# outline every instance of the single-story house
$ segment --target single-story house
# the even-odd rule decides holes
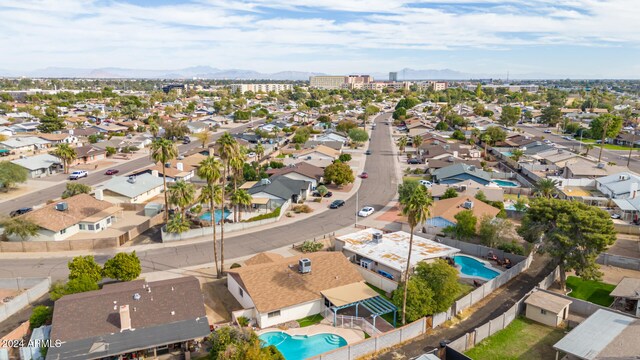
[[[38,178],[54,174],[63,170],[63,162],[58,157],[48,154],[41,154],[11,161],[11,162],[28,170],[30,178]]]
[[[185,123],[186,126],[191,134],[195,134],[203,132],[210,129],[210,125],[206,123],[202,122],[195,121],[193,122],[189,122]]]
[[[13,136],[15,133],[15,131],[9,127],[5,126],[0,126],[0,135],[5,135],[3,136],[9,137]]]
[[[35,136],[28,136],[24,137],[14,137],[4,141],[0,142],[0,147],[5,149],[14,151],[19,152],[25,152],[48,148],[51,144],[51,142],[40,138]]]
[[[251,188],[247,189],[247,191],[254,199],[265,198],[270,200],[267,207],[270,209],[274,209],[283,205],[286,201],[290,200],[294,203],[304,200],[308,197],[311,190],[312,183],[309,181],[294,179],[281,175],[266,179],[262,179],[254,184]]]
[[[79,142],[79,139],[75,136],[71,134],[67,133],[45,133],[43,134],[39,134],[38,137],[45,140],[49,141],[53,144],[59,144],[63,143],[68,144],[75,144]]]
[[[125,176],[114,176],[100,187],[96,188],[96,198],[107,201],[114,204],[125,203],[144,203],[162,193],[163,187],[163,179],[155,174],[144,173],[139,175]]]
[[[314,136],[313,140],[320,141],[335,141],[340,142],[344,144],[348,141],[348,137],[345,135],[338,132],[332,131],[331,130],[317,136]]]
[[[85,164],[90,163],[95,161],[104,160],[106,157],[106,150],[97,147],[93,145],[87,145],[83,146],[75,147],[76,154],[76,158],[72,164],[72,166],[80,164]]]
[[[52,322],[51,339],[59,340],[61,345],[49,347],[45,360],[62,360],[154,358],[169,351],[185,351],[194,340],[199,341],[210,334],[210,326],[206,315],[203,298],[198,280],[192,276],[149,282],[138,280],[103,285],[103,289],[81,293],[68,295],[56,301]]]
[[[525,299],[526,308],[526,312],[525,316],[530,319],[552,327],[558,327],[569,317],[569,306],[573,302],[565,297],[543,291],[535,291]]]
[[[634,147],[640,145],[640,136],[636,135],[632,133],[619,133],[614,140],[614,144],[618,145],[627,146],[631,146],[632,143]]]
[[[97,130],[102,133],[116,133],[120,132],[125,133],[128,129],[128,127],[118,125],[110,123],[102,123],[100,124],[93,124],[91,127],[96,129]]]
[[[490,183],[491,179],[490,173],[471,165],[461,164],[455,164],[435,170],[432,174],[434,182],[441,184],[451,184],[458,183],[463,181],[472,180],[482,185],[486,185]]]
[[[475,197],[478,192],[482,191],[489,202],[490,201],[504,201],[504,189],[493,184],[487,185],[487,186],[479,184],[472,180],[467,181],[454,184],[434,184],[429,189],[430,193],[435,200],[439,200],[449,188],[453,188],[458,192],[458,196]]]
[[[620,359],[635,359],[640,353],[640,320],[620,313],[602,309],[598,310],[572,330],[553,346],[556,351],[567,355],[563,359],[571,360]]]
[[[316,188],[318,183],[323,182],[324,170],[321,168],[305,162],[301,162],[278,169],[271,169],[266,171],[271,177],[284,176],[291,179],[308,181],[312,183],[311,188],[312,190]]]
[[[15,123],[10,126],[16,133],[27,132],[36,132],[41,122],[37,121],[28,121],[30,122]]]
[[[335,242],[335,249],[342,252],[358,269],[365,279],[374,276],[382,276],[391,280],[398,284],[406,270],[407,257],[409,253],[409,247],[410,233],[399,231],[391,233],[383,233],[379,230],[371,228],[360,231],[336,237]],[[411,256],[411,267],[414,268],[418,263],[423,261],[430,262],[439,258],[450,257],[461,250],[418,236],[414,235]],[[396,288],[383,290],[390,292]]]
[[[595,179],[596,189],[602,193],[608,198],[617,199],[635,198],[638,192],[640,185],[640,176],[630,172],[621,172]]]
[[[624,277],[609,295],[615,298],[615,304],[618,304],[623,307],[625,311],[629,311],[637,317],[640,317],[640,279],[636,278]]]
[[[480,222],[479,220],[487,216],[493,219],[500,211],[500,210],[481,201],[471,197],[463,196],[456,196],[458,197],[448,199],[435,201],[430,213],[430,218],[426,221],[425,225],[429,226],[442,228],[455,225],[457,221],[455,217],[459,212],[470,209],[478,220],[478,226]]]
[[[320,145],[323,145],[333,149],[339,151],[343,148],[344,144],[343,142],[330,140],[325,141],[317,140],[308,140],[308,141],[304,143],[303,148],[305,149],[314,148]]]
[[[324,145],[319,145],[314,148],[309,149],[305,149],[297,153],[297,157],[301,159],[308,160],[328,160],[332,161],[337,159],[340,156],[341,152],[340,150],[336,150]]]
[[[163,166],[163,164],[159,164],[134,172],[133,175],[138,176],[145,173],[155,175],[162,179],[164,170],[167,182],[183,181],[187,181],[194,177],[194,172],[189,170],[185,169],[183,163],[178,163],[175,167],[171,167]]]
[[[34,241],[55,241],[64,240],[73,235],[79,232],[84,232],[97,233],[111,226],[116,219],[116,214],[122,211],[121,209],[109,202],[96,199],[88,194],[79,194],[55,203],[49,204],[21,216],[35,223],[40,228],[37,235],[28,239]],[[10,240],[14,241],[22,239],[13,235]]]
[[[436,159],[429,159],[427,163],[429,171],[432,172],[438,169],[449,166],[453,164],[457,164],[462,163],[470,166],[474,166],[477,168],[482,168],[482,161],[475,159],[461,159],[457,157],[450,156],[446,158]]]
[[[610,165],[603,163],[597,163],[580,157],[567,161],[564,166],[563,173],[563,178],[592,178],[592,179],[622,172],[628,171],[627,166]]]

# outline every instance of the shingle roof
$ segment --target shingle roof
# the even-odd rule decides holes
[[[262,313],[271,311],[321,298],[321,291],[362,281],[362,277],[355,268],[341,252],[317,252],[285,258],[279,261],[243,267],[229,270],[229,274],[244,288],[251,298],[258,311]],[[299,274],[297,261],[302,258],[310,258],[312,270],[309,274]]]
[[[45,169],[57,164],[62,164],[62,161],[58,158],[52,155],[48,154],[41,154],[21,159],[17,159],[10,162],[21,166],[29,170]]]
[[[613,297],[619,297],[632,299],[636,299],[640,300],[640,279],[636,278],[624,277],[618,284],[616,287],[609,295]]]
[[[336,150],[324,145],[318,145],[318,146],[312,149],[306,149],[298,153],[299,156],[307,155],[307,154],[315,152],[319,152],[320,153],[331,157],[336,158],[340,155],[340,151]]]
[[[435,201],[431,211],[431,218],[440,217],[454,223],[458,223],[454,216],[463,210],[469,210],[462,206],[465,201],[469,201],[473,202],[472,211],[474,215],[478,220],[478,225],[480,219],[485,216],[494,217],[500,212],[500,210],[481,201],[471,197],[463,196],[458,196],[453,198]]]
[[[0,144],[7,147],[16,148],[26,147],[24,146],[41,145],[50,144],[51,142],[41,138],[33,136],[26,137],[19,137],[11,138],[7,140],[0,142]]]
[[[91,217],[113,207],[113,204],[106,201],[98,200],[88,194],[79,194],[61,201],[68,203],[68,209],[64,211],[55,210],[57,203],[48,204],[41,208],[23,215],[26,219],[30,220],[42,228],[56,232],[67,228],[80,222],[84,219]]]
[[[309,182],[302,180],[296,180],[281,176],[277,176],[269,179],[270,183],[267,184],[259,182],[251,188],[246,191],[252,195],[256,194],[260,192],[264,192],[282,199],[286,200],[290,199],[292,195],[299,194],[302,189],[307,189],[309,186]]]
[[[106,150],[98,148],[92,145],[86,145],[84,146],[80,146],[75,148],[77,158],[80,158],[92,155],[97,155],[106,153]]]
[[[464,164],[456,164],[433,171],[433,175],[439,180],[444,179],[451,178],[464,173],[474,176],[487,181],[491,181],[491,177],[489,173],[484,171],[481,169]]]
[[[280,261],[285,258],[282,255],[274,253],[268,252],[264,252],[256,255],[252,257],[245,261],[245,265],[249,266],[269,263],[273,263],[279,261]]]
[[[310,164],[305,162],[301,162],[289,166],[278,169],[274,169],[266,173],[272,173],[272,176],[276,176],[288,174],[293,172],[298,173],[307,177],[318,180],[324,176],[324,170],[321,168]]]

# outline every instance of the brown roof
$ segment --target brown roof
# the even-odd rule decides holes
[[[304,150],[299,152],[298,155],[301,156],[311,153],[316,152],[318,152],[331,157],[336,158],[340,155],[340,151],[336,150],[324,145],[319,145],[314,148],[310,149],[306,149]]]
[[[563,297],[545,292],[541,291],[536,291],[529,296],[525,301],[525,304],[531,305],[539,308],[545,310],[558,314],[564,310],[564,308],[572,303],[572,301]]]
[[[324,176],[324,170],[321,168],[310,164],[306,162],[301,162],[283,168],[277,169],[268,170],[267,173],[275,176],[288,174],[293,172],[298,173],[307,177],[318,180]]]
[[[43,134],[39,134],[38,137],[49,141],[60,141],[65,139],[69,137],[71,135],[63,133],[58,134],[50,133],[45,133]]]
[[[119,306],[129,304],[132,329],[141,329],[206,316],[199,281],[193,276],[184,277],[147,283],[149,291],[145,280],[140,280],[106,285],[100,290],[68,295],[56,301],[54,309],[51,334],[52,338],[67,341],[83,339],[120,332]],[[136,293],[140,295],[139,301],[133,298]]]
[[[264,252],[256,255],[252,257],[245,261],[245,266],[257,265],[261,264],[272,263],[279,261],[285,258],[282,255],[274,253],[268,252]]]
[[[459,196],[458,197],[435,201],[431,211],[431,217],[441,217],[453,223],[457,223],[455,216],[460,212],[466,209],[462,206],[465,201],[472,201],[473,203],[472,211],[474,215],[479,221],[482,217],[487,216],[494,217],[498,214],[500,210],[481,201],[471,197]]]
[[[230,274],[250,296],[257,310],[263,313],[314,300],[321,298],[321,291],[341,286],[363,281],[362,277],[355,268],[341,252],[317,252],[282,259],[278,261],[248,266],[229,270]],[[297,261],[302,258],[309,258],[312,263],[312,272],[307,274],[299,274]]]
[[[72,131],[74,135],[79,136],[89,136],[94,134],[98,134],[99,132],[97,129],[93,128],[86,128],[82,129],[75,129],[67,130],[67,132],[71,132]]]
[[[428,159],[428,169],[437,169],[449,166],[453,164],[463,163],[463,164],[476,166],[478,168],[482,168],[481,161],[473,159],[471,160],[467,160],[453,157],[453,161],[449,161],[449,159]]]
[[[55,209],[57,203],[53,203],[28,213],[24,215],[25,218],[32,221],[42,228],[56,232],[67,228],[108,209],[113,207],[113,204],[106,201],[98,200],[88,194],[79,194],[61,201],[68,203],[68,210],[63,211],[59,211]]]
[[[92,145],[86,145],[84,146],[80,146],[75,148],[76,156],[77,158],[81,158],[92,155],[97,155],[106,153],[106,150],[102,149],[100,149]]]

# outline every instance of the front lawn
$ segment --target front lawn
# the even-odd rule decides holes
[[[573,290],[568,295],[575,298],[588,301],[602,306],[607,307],[611,305],[614,299],[609,295],[617,285],[606,284],[606,283],[595,281],[586,281],[574,276],[569,276],[566,281],[567,287]]]
[[[301,319],[298,319],[297,322],[299,323],[300,327],[305,327],[318,324],[322,321],[323,317],[321,314],[314,314],[316,315],[311,315]]]
[[[630,148],[629,146],[625,146],[612,144],[605,143],[603,147],[604,149],[613,150],[629,150]],[[590,144],[594,145],[594,149],[600,148],[600,144],[596,144],[596,140],[590,139],[583,139],[582,142],[586,144]]]
[[[464,353],[469,357],[475,360],[500,360],[507,359],[530,360],[541,360],[554,359],[556,355],[556,351],[552,347],[555,343],[564,337],[564,330],[543,325],[522,317],[518,317],[511,324],[504,329],[487,338],[470,350]]]

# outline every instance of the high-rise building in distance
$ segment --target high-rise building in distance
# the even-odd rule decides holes
[[[389,72],[389,81],[392,82],[396,82],[398,79],[398,73],[396,72]]]

